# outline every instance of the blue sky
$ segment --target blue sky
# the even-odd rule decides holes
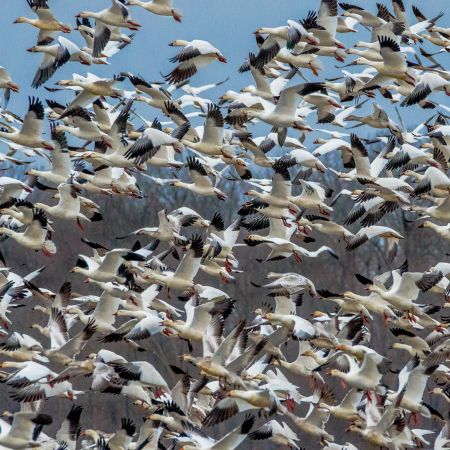
[[[181,25],[170,18],[155,16],[137,7],[133,8],[133,18],[143,24],[142,30],[138,32],[132,45],[110,59],[111,66],[94,66],[88,67],[69,62],[46,85],[51,85],[59,79],[70,78],[73,72],[83,74],[88,70],[101,76],[109,76],[124,70],[140,74],[149,80],[161,80],[160,72],[168,73],[173,66],[167,59],[177,52],[167,44],[174,39],[205,39],[217,46],[228,59],[228,64],[214,63],[193,78],[193,86],[207,82],[223,80],[226,76],[232,77],[226,84],[213,91],[209,91],[205,94],[214,100],[226,89],[239,89],[251,82],[250,74],[238,74],[237,69],[250,51],[255,50],[253,31],[260,26],[276,26],[285,24],[287,19],[302,19],[310,9],[317,9],[320,2],[316,0],[225,0],[174,0],[176,6],[183,11],[185,17]],[[26,24],[12,24],[19,15],[34,17],[25,0],[2,0],[2,12],[0,19],[3,38],[9,40],[4,44],[0,64],[6,67],[22,89],[20,95],[13,95],[9,109],[22,114],[26,108],[28,95],[37,95],[42,98],[52,98],[63,101],[68,99],[64,93],[51,94],[42,89],[34,90],[29,87],[41,58],[40,54],[28,54],[25,50],[35,44],[37,30]],[[83,10],[98,11],[110,5],[109,0],[48,0],[59,20],[74,26],[76,14]],[[446,0],[426,1],[426,7],[415,1],[427,16],[432,17],[449,4]],[[339,63],[330,58],[321,58],[327,68],[318,78],[335,76],[338,72],[334,66]],[[405,112],[405,120],[409,123],[412,117],[429,117],[429,113],[415,107]],[[345,44],[350,45],[356,40],[356,35],[351,34],[338,36]],[[84,43],[76,31],[66,36],[78,44]],[[369,32],[359,27],[358,39],[368,40]],[[375,2],[354,0],[355,4],[366,6],[371,4],[375,10]],[[445,65],[448,55],[441,55],[437,58]],[[410,12],[412,1],[406,0],[405,4]],[[315,80],[309,70],[306,74],[310,80]],[[444,15],[443,23],[448,23]],[[154,114],[149,111],[149,118]]]

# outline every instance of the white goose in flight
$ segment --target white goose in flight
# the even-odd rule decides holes
[[[20,131],[14,131],[10,132],[0,131],[0,137],[19,145],[35,149],[45,148],[43,149],[53,150],[54,146],[52,142],[49,142],[42,139],[42,132],[44,116],[44,109],[41,101],[37,98],[29,97],[29,105],[28,110],[24,118]]]

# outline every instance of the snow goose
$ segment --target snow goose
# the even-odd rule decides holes
[[[298,181],[302,187],[302,191],[300,195],[290,197],[290,212],[293,213],[298,213],[291,206],[293,205],[306,210],[318,211],[321,214],[328,217],[333,210],[333,208],[325,204],[325,197],[330,194],[322,187],[320,183],[299,179]]]
[[[147,271],[144,276],[146,280],[166,286],[169,289],[188,290],[192,290],[194,286],[194,279],[197,274],[200,267],[204,244],[202,238],[198,235],[192,237],[187,245],[187,251],[174,273],[166,273],[154,270]]]
[[[57,431],[55,437],[60,446],[63,442],[67,444],[69,450],[75,450],[76,446],[76,442],[80,434],[81,430],[80,422],[82,411],[83,413],[83,407],[79,405],[77,406],[73,405]]]
[[[18,369],[13,373],[8,375],[1,380],[6,383],[10,386],[18,388],[49,378],[53,372],[45,366],[39,363],[31,361],[19,362],[5,361],[0,364],[2,368],[13,368]]]
[[[120,299],[112,296],[108,292],[104,291],[96,303],[93,313],[89,315],[86,314],[77,307],[70,306],[67,310],[67,314],[76,314],[80,320],[85,326],[90,323],[94,324],[97,330],[101,333],[107,333],[116,330],[113,326],[119,306]]]
[[[432,32],[436,31],[441,32],[445,36],[445,28],[439,27],[436,26],[436,22],[445,14],[441,11],[438,15],[431,19],[427,19],[417,6],[413,4],[412,9],[414,15],[418,21],[418,22],[405,30],[406,36],[412,38],[414,42],[420,41],[422,35],[418,34],[426,30],[430,30]]]
[[[165,428],[173,432],[180,433],[185,436],[185,431],[191,430],[196,432],[200,431],[196,423],[189,416],[189,411],[186,405],[182,403],[181,406],[174,400],[169,401],[171,402],[165,401],[163,406],[147,417],[154,422],[164,424]],[[183,383],[183,379],[174,386],[172,390],[172,396],[177,396],[174,398],[178,398],[178,385]],[[189,396],[189,388],[187,393]],[[184,398],[180,398],[180,400],[184,400]]]
[[[325,426],[328,421],[331,413],[326,409],[321,408],[311,404],[307,414],[304,418],[301,418],[289,411],[284,412],[285,416],[291,419],[294,424],[302,431],[306,433],[319,438],[323,444],[325,440],[330,442],[334,441],[334,437],[325,430]]]
[[[108,41],[105,47],[100,54],[100,58],[94,58],[94,60],[101,61],[105,61],[102,58],[108,57],[109,50],[117,45],[119,49],[123,48],[132,43],[134,35],[133,34],[129,35],[123,34],[120,27],[115,27],[111,26],[111,33]],[[89,18],[86,17],[82,18],[76,17],[76,22],[77,26],[75,30],[79,31],[85,41],[86,45],[83,49],[92,56],[93,52],[95,37],[96,37],[95,28],[92,28]]]
[[[175,123],[178,127],[182,126],[186,122],[188,122],[190,117],[194,117],[199,114],[197,112],[185,114],[182,112],[176,101],[171,101],[165,100],[163,104],[162,109],[163,113],[169,117],[173,123]],[[196,128],[190,127],[188,131],[185,136],[185,140],[192,142],[196,142],[200,139],[199,134]],[[206,104],[206,110],[207,112],[209,107],[213,107],[213,102]],[[148,104],[151,104],[147,101],[144,101]],[[139,95],[136,99],[139,100]],[[203,111],[205,108],[202,107]]]
[[[440,91],[444,91],[445,95],[450,95],[450,81],[447,79],[436,73],[427,72],[422,75],[415,87],[413,91],[402,101],[401,106],[410,106],[418,103],[425,99],[433,92]]]
[[[295,294],[307,290],[311,296],[316,296],[317,294],[315,286],[313,282],[308,278],[300,274],[290,272],[284,273],[268,272],[266,276],[269,279],[276,279],[273,281],[260,286],[252,282],[255,287],[260,287],[275,290],[279,288],[285,289],[291,294]]]
[[[118,248],[107,252],[106,253],[99,263],[93,259],[79,254],[75,267],[71,269],[71,272],[81,274],[88,278],[102,282],[107,282],[115,280],[120,277],[118,273],[119,268],[124,261],[142,261],[145,259],[140,255],[127,249],[122,249]]]
[[[304,101],[313,105],[316,107],[318,116],[317,124],[331,123],[335,120],[336,116],[334,113],[336,109],[340,109],[341,107],[332,96],[328,95],[326,88],[324,87],[322,91],[316,92],[310,94],[304,95],[303,99]]]
[[[89,113],[86,109],[79,107],[75,107],[66,112],[64,116],[70,119],[74,126],[58,125],[56,126],[57,131],[63,131],[71,134],[79,139],[87,141],[101,142],[108,147],[111,147],[111,139],[108,134],[101,131],[97,125],[93,122]]]
[[[278,359],[277,364],[291,372],[296,375],[304,377],[312,377],[322,379],[319,373],[315,371],[319,366],[319,365],[312,356],[305,355],[305,352],[312,349],[310,343],[306,341],[300,341],[298,344],[299,347],[297,357],[294,361],[290,362],[283,359]]]
[[[357,248],[365,242],[376,237],[385,238],[387,241],[388,247],[388,251],[392,258],[395,257],[397,250],[399,240],[404,238],[400,233],[389,227],[379,226],[374,225],[360,229],[353,238],[349,239],[347,245],[346,250],[351,251]]]
[[[378,366],[384,358],[375,352],[368,352],[364,354],[364,358],[361,366],[358,366],[352,357],[347,357],[350,368],[349,372],[343,372],[337,369],[333,369],[329,372],[331,376],[340,378],[353,387],[367,392],[372,391],[378,392],[381,388],[380,383],[382,375],[379,371]]]
[[[145,129],[141,136],[136,141],[124,154],[125,158],[134,160],[136,164],[141,164],[152,158],[159,151],[162,146],[172,146],[176,151],[180,152],[183,148],[181,140],[188,130],[190,126],[189,122],[185,122],[182,126],[173,131],[172,135],[166,134],[162,129],[160,122],[156,119],[153,122],[151,127]]]
[[[27,49],[28,52],[33,53],[43,53],[43,58],[38,69],[37,70],[32,82],[32,87],[37,88],[41,86],[52,77],[57,70],[69,61],[74,61],[79,62],[84,65],[91,65],[92,57],[87,53],[78,48],[78,47],[69,40],[63,37],[58,37],[58,43],[53,45],[37,45]]]
[[[295,129],[308,131],[312,130],[305,123],[296,113],[298,102],[298,97],[310,94],[319,91],[323,89],[323,83],[306,83],[285,88],[281,91],[279,100],[275,106],[268,104],[263,111],[251,109],[247,111],[247,116],[251,119],[256,118],[273,126],[278,132],[278,140],[281,146],[284,143],[288,127],[292,127]]]
[[[317,157],[306,150],[300,149],[294,149],[286,155],[282,157],[282,160],[286,160],[296,164],[303,167],[310,168],[317,170],[322,173],[325,173],[326,169],[325,165],[320,161]]]
[[[438,167],[438,163],[434,160],[432,155],[408,143],[404,143],[397,152],[389,159],[389,154],[385,158],[390,160],[388,162],[385,166],[386,170],[390,170],[405,166],[407,164],[428,164],[434,167]]]
[[[211,223],[205,219],[194,210],[185,206],[170,212],[169,215],[170,216],[176,217],[178,221],[180,221],[182,227],[192,226],[195,227],[203,227],[207,228]]]
[[[94,320],[89,320],[82,330],[81,330],[68,340],[60,340],[59,344],[44,351],[45,356],[47,356],[51,362],[63,365],[69,365],[74,359],[83,349],[91,338],[95,333],[97,329]],[[65,325],[62,321],[64,314],[61,310],[53,311],[56,325],[61,330]]]
[[[20,91],[20,86],[12,80],[11,76],[8,72],[4,67],[0,66],[0,89],[4,89],[5,107],[6,108],[9,101],[11,91],[16,93]]]
[[[305,29],[301,23],[291,20],[287,20],[288,25],[273,28],[267,27],[260,27],[253,33],[257,36],[267,35],[267,38],[263,42],[256,57],[256,62],[255,66],[257,69],[261,69],[273,59],[277,56],[282,47],[286,47],[291,50],[302,40],[314,45],[318,45],[318,40],[309,32]]]
[[[430,394],[436,395],[442,397],[449,405],[450,403],[450,391],[448,388],[434,387],[430,392]]]
[[[80,200],[77,194],[78,192],[77,188],[71,183],[63,183],[58,186],[59,200],[58,204],[53,206],[37,202],[35,205],[36,208],[39,208],[49,215],[59,219],[68,220],[75,220],[82,231],[84,227],[81,221],[94,221],[101,220],[101,214],[95,213],[90,219],[81,212]]]
[[[261,192],[251,189],[244,193],[244,195],[248,195],[267,204],[268,205],[280,208],[287,208],[289,205],[291,194],[291,189],[292,185],[288,168],[292,164],[290,160],[279,159],[272,167],[274,173],[272,179],[270,192]]]
[[[175,331],[180,338],[188,341],[201,341],[203,338],[206,330],[215,315],[220,314],[224,319],[230,314],[233,308],[234,301],[227,299],[199,304],[195,304],[192,299],[185,304],[186,316],[186,322],[179,321],[175,321],[168,319],[163,320],[162,323],[165,327],[169,328]]]
[[[359,23],[359,21],[357,18],[348,16],[338,16],[337,19],[337,25],[336,32],[339,33],[349,33],[351,32],[354,33],[358,31],[355,29],[355,25]]]
[[[56,253],[56,246],[48,237],[48,221],[44,212],[40,209],[33,208],[33,216],[32,220],[23,233],[19,232],[3,227],[0,228],[0,232],[9,236],[22,246],[37,251],[41,250],[46,256],[50,256]]]
[[[172,102],[172,98],[170,93],[162,87],[156,84],[147,82],[145,79],[138,75],[134,75],[129,72],[125,72],[121,74],[127,77],[135,88],[137,92],[142,92],[148,95],[149,97],[144,97],[142,98],[138,96],[136,99],[144,102],[149,105],[159,109],[164,110],[168,102]],[[173,103],[173,107],[175,107],[175,103]]]
[[[93,48],[93,57],[99,57],[109,41],[111,36],[112,30],[117,27],[127,28],[133,30],[138,30],[141,26],[139,23],[133,20],[130,15],[129,10],[120,0],[111,0],[111,7],[97,12],[84,11],[78,14],[76,17],[83,18],[92,18],[96,20]]]
[[[401,399],[398,403],[400,407],[410,412],[414,415],[419,414],[425,417],[431,417],[430,410],[423,401],[424,392],[429,378],[438,367],[435,365],[429,366],[421,364],[420,359],[417,354],[400,372],[398,377],[399,383],[397,392],[392,394],[388,394],[388,399],[394,402],[397,400],[397,396],[401,395]]]
[[[124,237],[128,237],[134,235],[141,235],[148,236],[159,241],[168,242],[172,245],[179,242],[179,243],[186,242],[186,238],[180,235],[181,223],[175,216],[168,215],[164,209],[158,212],[158,217],[159,223],[157,227],[147,227],[139,229]]]
[[[420,181],[417,185],[414,190],[414,195],[420,195],[431,191],[437,194],[442,194],[446,191],[450,193],[450,178],[442,171],[437,168],[432,166],[427,168]]]
[[[189,170],[189,174],[193,182],[194,183],[187,183],[182,181],[176,180],[170,183],[172,186],[189,190],[194,193],[205,196],[215,196],[220,200],[225,201],[227,197],[226,194],[216,187],[213,184],[204,165],[196,158],[191,156],[187,158],[187,163]]]
[[[278,77],[269,84],[264,75],[264,72],[260,69],[256,68],[257,60],[256,56],[252,53],[250,53],[248,58],[250,70],[257,86],[250,85],[241,89],[241,92],[245,93],[249,93],[255,96],[274,103],[278,98],[281,91],[285,86],[289,80],[293,78],[297,71],[295,67],[288,73],[282,77]]]
[[[181,40],[175,40],[168,45],[173,46],[178,46],[185,47],[176,55],[170,59],[171,62],[178,63],[177,67],[165,76],[165,80],[171,84],[175,84],[184,81],[197,73],[198,69],[207,65],[216,60],[226,64],[227,60],[219,50],[208,42],[203,40],[195,40],[191,41]]]
[[[108,134],[113,147],[108,150],[105,144],[96,141],[95,151],[84,151],[76,155],[84,160],[93,160],[94,172],[94,176],[81,175],[82,178],[86,178],[93,184],[101,188],[113,188],[113,182],[120,184],[120,180],[124,174],[123,182],[132,181],[132,178],[127,180],[125,173],[122,169],[136,166],[134,162],[124,156],[129,149],[128,141],[123,139],[123,135],[126,131],[126,127],[132,102],[130,99],[115,120]],[[127,194],[129,190],[125,188]],[[116,193],[120,193],[119,189]],[[84,170],[85,175],[87,170]]]
[[[51,129],[52,139],[54,148],[51,154],[51,170],[45,171],[32,168],[28,172],[28,174],[42,178],[51,183],[59,185],[59,184],[64,183],[70,178],[71,172],[71,160],[67,148],[67,141],[64,132],[58,131],[57,127],[52,123]]]
[[[350,151],[352,155],[355,166],[355,170],[356,172],[355,177],[359,178],[368,179],[372,179],[370,161],[368,156],[368,152],[365,146],[359,137],[353,132],[350,137],[351,143]]]
[[[326,81],[324,84],[326,88],[339,94],[340,102],[348,101],[352,99],[361,95],[366,95],[369,97],[374,97],[374,94],[369,91],[365,92],[361,91],[366,82],[371,79],[371,77],[363,74],[353,74],[346,71],[342,70],[343,75],[344,73],[344,82],[338,83],[335,81]]]
[[[15,178],[2,176],[0,179],[0,188],[1,190],[0,195],[1,205],[6,207],[17,202],[26,198],[26,193],[29,193],[33,192],[33,183],[23,182]]]
[[[285,147],[297,149],[304,149],[306,148],[304,144],[303,144],[305,137],[305,135],[301,135],[299,139],[288,136],[286,138],[284,145]],[[267,135],[267,139],[270,139],[275,145],[279,145],[277,133],[272,132]]]
[[[359,418],[359,415],[357,410],[362,400],[363,392],[355,388],[353,388],[348,391],[343,399],[339,405],[335,406],[327,404],[323,402],[319,403],[319,407],[329,410],[332,415],[337,418],[340,419],[353,421]]]
[[[259,390],[234,390],[228,391],[225,398],[218,402],[206,417],[203,422],[203,426],[212,426],[217,424],[232,417],[237,413],[251,409],[256,409],[265,411],[271,414],[276,412],[280,404],[280,402],[275,392],[269,389],[261,389]]]
[[[444,225],[439,225],[427,220],[420,225],[419,224],[419,228],[430,228],[440,236],[446,240],[450,240],[450,224]]]
[[[388,319],[396,319],[397,317],[394,312],[391,304],[383,299],[379,295],[372,293],[368,296],[364,296],[354,293],[350,291],[346,291],[341,294],[344,299],[349,299],[352,301],[356,301],[362,312],[363,308],[378,315],[383,316],[384,324],[387,325]]]
[[[134,0],[130,0],[129,5],[132,6],[139,6],[148,11],[154,14],[165,16],[172,16],[176,22],[181,22],[183,16],[181,12],[173,6],[171,0],[154,0],[148,1]]]
[[[296,262],[300,263],[303,261],[303,257],[310,257],[314,258],[325,252],[330,254],[334,258],[338,259],[338,257],[330,247],[326,246],[322,246],[314,251],[310,251],[290,241],[290,236],[285,238],[266,236],[261,236],[254,234],[250,234],[243,240],[247,245],[253,247],[262,244],[267,245],[271,250],[270,254],[262,261],[275,261],[293,256]],[[296,229],[292,227],[287,229],[291,231],[293,235]]]
[[[337,1],[333,0],[322,0],[319,9],[318,13],[310,11],[306,19],[302,21],[303,26],[319,41],[319,47],[331,47],[346,48],[343,44],[336,39],[337,23]]]
[[[22,388],[12,393],[10,398],[20,403],[32,403],[41,400],[45,400],[52,397],[65,398],[71,400],[77,399],[76,395],[84,392],[73,390],[71,382],[64,381],[55,385],[51,380],[48,381],[41,381]],[[57,374],[52,373],[53,376]]]
[[[183,444],[182,450],[233,450],[241,446],[242,443],[246,438],[253,426],[255,420],[254,416],[247,414],[241,425],[239,425],[226,434],[218,440],[214,440],[199,433],[194,430],[192,431],[186,431],[187,438],[180,438],[180,443],[187,439],[187,443]]]
[[[319,49],[315,49],[304,53],[299,53],[297,50],[293,52],[289,51],[287,48],[283,47],[278,53],[276,57],[272,62],[288,64],[293,67],[298,69],[301,68],[310,69],[314,76],[318,76],[319,72],[323,71],[324,67],[320,59],[317,54]]]
[[[409,207],[409,210],[414,211],[421,213],[423,217],[430,217],[448,223],[450,220],[450,196],[447,196],[443,199],[433,199],[433,205],[429,206],[413,205]]]
[[[185,354],[181,356],[182,360],[192,363],[200,369],[203,374],[218,379],[227,383],[232,386],[238,386],[245,389],[247,388],[240,375],[245,370],[251,365],[264,348],[267,342],[267,338],[263,338],[257,343],[242,350],[242,342],[239,337],[244,333],[245,320],[239,322],[237,326],[222,341],[219,346],[206,335],[203,341],[204,357],[195,357],[190,354]],[[237,413],[236,409],[227,407],[236,402],[230,398],[222,404],[232,415]],[[220,414],[220,410],[217,408],[211,419],[213,422],[217,420],[226,420],[226,416]]]
[[[365,193],[363,190],[353,190],[350,194],[357,202],[349,212],[345,218],[344,225],[350,225],[354,223],[360,218],[362,227],[372,226],[382,219],[384,215],[396,210],[399,206],[397,202],[387,202],[382,198],[372,194],[372,192]]]
[[[272,139],[268,138],[265,139],[261,138],[253,139],[248,136],[238,136],[240,145],[251,152],[250,157],[253,163],[259,166],[264,167],[272,167],[275,161],[266,154],[275,147],[276,143]]]
[[[131,340],[133,341],[146,339],[163,331],[163,327],[160,315],[151,310],[151,312],[145,311],[140,311],[118,310],[115,314],[117,317],[130,316],[134,318],[124,324],[118,328],[112,333],[102,338],[101,342],[115,342],[123,340],[127,341]]]
[[[393,283],[390,289],[386,290],[377,284],[372,284],[368,286],[368,290],[376,293],[391,304],[396,308],[402,311],[408,311],[411,318],[415,315],[420,317],[422,313],[419,308],[414,302],[417,298],[420,291],[425,292],[437,284],[443,277],[444,273],[433,270],[424,273],[418,272],[405,272],[400,274],[395,271],[393,273]]]
[[[32,337],[26,334],[15,332],[10,335],[6,341],[0,344],[0,353],[7,357],[9,357],[21,362],[29,361],[42,362],[46,362],[47,358],[39,354],[43,349],[42,344]]]
[[[170,389],[166,381],[156,369],[153,365],[145,361],[134,361],[132,362],[116,363],[111,363],[111,365],[119,376],[125,380],[138,381],[144,385],[156,388],[157,393],[170,393]]]
[[[370,27],[379,27],[385,23],[384,19],[379,16],[375,15],[362,7],[347,3],[342,2],[338,5],[344,10],[343,17],[352,17],[358,20],[358,22],[365,26]],[[385,5],[380,3],[378,9],[379,14],[381,9],[386,9]]]
[[[296,443],[299,439],[298,437],[285,422],[279,422],[275,420],[270,420],[270,421],[249,434],[249,439],[254,440],[263,440],[267,439],[277,445],[293,448],[300,449]]]
[[[366,441],[373,445],[383,447],[393,447],[393,439],[388,431],[394,424],[395,417],[399,411],[398,404],[401,398],[401,393],[395,402],[391,403],[384,411],[382,415],[371,402],[366,403],[366,416],[368,420],[364,429],[361,423],[357,422],[351,424],[346,430],[347,431],[354,432],[358,434]]]
[[[408,68],[405,55],[401,51],[399,44],[389,36],[378,36],[378,40],[380,47],[380,53],[383,59],[383,62],[371,61],[365,58],[358,58],[351,64],[366,64],[375,68],[378,72],[362,89],[373,89],[382,83],[393,79],[398,80],[403,80],[414,87],[416,83],[416,76],[415,71]]]
[[[19,131],[10,132],[0,131],[0,137],[4,138],[16,144],[35,149],[44,148],[52,151],[54,147],[52,143],[42,139],[42,131],[44,116],[44,109],[41,101],[37,98],[29,97],[29,108],[24,118],[21,130]]]
[[[63,381],[72,379],[81,375],[92,375],[92,382],[91,386],[92,390],[98,391],[102,390],[109,385],[109,382],[114,375],[114,371],[111,367],[104,363],[100,355],[101,351],[97,354],[90,354],[84,361],[73,361],[69,362],[67,367],[56,376],[52,381],[55,384]]]
[[[123,81],[124,78],[120,76],[109,79],[100,78],[95,75],[88,73],[86,77],[81,76],[77,74],[73,74],[73,79],[69,80],[61,80],[56,83],[58,86],[62,86],[68,89],[77,91],[78,93],[76,97],[67,105],[63,113],[58,117],[62,120],[67,112],[76,107],[86,107],[93,101],[100,97],[111,97],[118,98],[122,97],[123,92],[116,87],[119,82]]]
[[[277,314],[268,312],[261,317],[273,324],[282,326],[288,329],[292,334],[292,336],[298,339],[309,339],[313,337],[316,333],[313,325],[307,320],[301,317],[295,315],[289,314]]]
[[[387,114],[378,104],[374,103],[373,106],[373,113],[369,115],[359,116],[352,114],[347,117],[347,121],[357,121],[361,124],[367,125],[371,127],[379,129],[383,129],[388,128],[397,138],[402,145],[403,139],[400,129],[396,123],[389,118]]]
[[[339,314],[345,313],[350,314],[359,314],[367,321],[373,318],[368,310],[365,305],[360,302],[352,296],[348,296],[343,294],[336,294],[332,293],[327,290],[319,290],[318,292],[321,300],[330,301],[337,304],[339,307]]]
[[[415,192],[410,185],[403,180],[392,177],[393,178],[381,178],[381,177],[374,180],[370,180],[363,178],[358,178],[359,182],[364,185],[364,189],[360,190],[358,189],[353,191],[353,195],[357,195],[356,201],[363,202],[377,197],[383,199],[384,203],[379,206],[381,211],[379,212],[387,213],[392,211],[399,207],[406,207],[411,204],[408,194],[411,195]],[[378,220],[382,217],[372,217],[373,220]]]
[[[307,215],[300,218],[301,219],[296,220],[299,231],[303,234],[309,234],[307,231],[311,229],[330,236],[337,236],[342,239],[346,242],[354,236],[354,235],[343,226],[332,221],[326,218],[318,216]]]
[[[28,448],[36,448],[41,446],[42,444],[33,440],[35,427],[42,427],[51,424],[53,420],[51,416],[34,411],[27,411],[21,410],[13,414],[13,417],[11,427],[7,433],[0,435],[0,445],[17,450],[22,450]]]
[[[29,225],[33,219],[33,203],[19,199],[14,201],[14,204],[7,208],[0,208],[0,214],[5,214],[18,221],[17,226],[25,225]],[[14,228],[14,222],[8,221],[8,228]]]
[[[185,139],[182,140],[183,144],[190,148],[210,156],[217,156],[222,154],[223,142],[223,134],[224,120],[219,107],[210,103],[207,109],[207,113],[204,126],[203,136],[199,142],[192,141]]]
[[[54,16],[48,5],[46,0],[26,0],[33,12],[35,12],[38,18],[32,19],[22,16],[16,19],[14,23],[27,23],[39,29],[39,34],[37,40],[38,44],[44,45],[52,42],[55,32],[60,31],[67,33],[71,32],[71,27],[58,21]]]
[[[205,252],[204,257],[222,262],[223,261],[227,264],[231,260],[236,262],[237,260],[233,253],[233,247],[235,247],[237,239],[238,239],[241,225],[241,220],[239,219],[234,221],[225,229],[223,218],[220,213],[216,213],[211,221],[210,225],[208,228],[209,235],[207,239],[208,243],[205,247]]]

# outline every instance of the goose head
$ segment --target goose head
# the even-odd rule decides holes
[[[320,72],[323,68],[321,64],[319,59],[313,55],[311,55],[311,57],[308,62],[307,65],[308,68],[312,71],[315,76],[318,76],[319,74],[319,70]]]
[[[20,90],[20,86],[17,84],[11,81],[10,81],[6,84],[9,89],[16,93],[18,93]],[[448,93],[447,95],[449,95]]]
[[[423,223],[418,226],[418,228],[432,228],[436,225],[435,224],[429,221],[424,221]]]
[[[172,8],[171,11],[172,16],[176,22],[182,22],[183,15],[182,15],[181,11],[176,9],[177,8]]]
[[[26,17],[21,16],[19,17],[13,22],[14,24],[25,23],[30,23],[31,20],[33,20]]]
[[[247,85],[249,86],[246,86],[239,91],[242,93],[254,93],[256,89],[255,86],[251,85]]]
[[[174,47],[178,46],[178,47],[182,46],[183,47],[189,45],[189,42],[185,40],[178,39],[169,43],[168,45]]]
[[[415,72],[414,70],[408,69],[405,73],[405,79],[404,81],[408,84],[414,87],[416,86],[417,81],[416,77]],[[449,95],[448,93],[447,95]]]
[[[341,62],[345,62],[345,58],[347,54],[346,51],[341,48],[337,48],[334,52],[334,57],[337,61]]]
[[[87,18],[94,17],[94,13],[87,11],[83,11],[79,13],[74,17],[79,18]]]
[[[84,52],[80,52],[78,56],[79,61],[82,65],[86,65],[89,66],[92,64],[93,60],[93,58],[88,53]],[[108,64],[102,60],[98,58],[96,58],[96,64]]]
[[[328,104],[338,109],[340,109],[343,107],[338,103],[331,97],[329,97],[328,100]]]
[[[223,56],[220,52],[216,52],[215,55],[215,56],[217,59],[219,61],[223,63],[227,63],[227,60],[224,55]]]
[[[295,120],[294,119],[293,128],[304,132],[312,132],[313,130],[310,126],[306,124],[303,121]]]
[[[91,429],[85,429],[81,434],[81,436],[87,437],[95,442],[97,442],[100,437],[99,433],[95,430]]]

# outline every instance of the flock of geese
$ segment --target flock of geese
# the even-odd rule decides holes
[[[30,14],[14,21],[37,29],[36,43],[27,51],[43,55],[30,87],[46,87],[49,100],[30,94],[28,110],[22,116],[8,108],[23,90],[6,68],[0,68],[0,87],[4,92],[1,122],[0,231],[3,241],[17,252],[40,252],[56,263],[64,248],[57,248],[52,238],[75,225],[85,232],[72,275],[102,294],[77,295],[67,280],[56,280],[62,288],[54,293],[38,282],[42,267],[22,276],[3,261],[0,270],[1,370],[2,396],[10,396],[17,407],[14,412],[4,411],[0,421],[0,449],[37,448],[67,450],[94,448],[116,450],[258,448],[267,439],[271,448],[369,449],[450,448],[450,336],[449,332],[450,262],[444,262],[450,248],[450,128],[443,94],[450,95],[450,72],[441,64],[450,48],[450,29],[444,26],[444,13],[429,18],[421,5],[406,9],[402,0],[390,3],[358,2],[361,6],[322,0],[304,18],[254,30],[256,42],[240,68],[228,70],[242,86],[241,91],[225,90],[219,98],[205,98],[206,92],[228,81],[194,87],[196,73],[228,61],[218,48],[204,40],[173,40],[172,71],[154,83],[145,76],[122,71],[107,79],[89,73],[58,80],[58,70],[65,64],[88,66],[112,64],[115,54],[139,45],[141,24],[131,17],[139,7],[151,14],[183,21],[183,14],[168,0],[103,0],[105,10],[83,11],[63,23],[51,12],[52,0],[27,0]],[[103,197],[125,197],[147,211],[139,180],[173,193],[178,189],[214,199],[218,211],[231,210],[235,219],[227,225],[220,211],[205,217],[186,205],[158,212],[156,221],[138,230],[122,230],[129,243],[137,237],[147,244],[110,248],[89,239],[90,227],[102,227]],[[386,272],[356,274],[366,293],[329,291],[302,275],[302,260],[321,257],[330,271],[339,245],[351,252],[371,241],[381,241],[386,261]],[[406,237],[383,221],[401,211],[440,236],[443,260],[413,273],[397,253]],[[124,417],[117,430],[100,430],[83,419],[83,399],[91,390],[102,396],[123,396],[143,417],[141,424]],[[267,280],[254,285],[267,300],[229,297],[226,286],[242,273],[242,248],[261,247]],[[150,364],[153,339],[178,340],[179,353]],[[375,326],[395,338],[389,358],[370,339]],[[54,397],[68,407],[65,418],[50,415],[45,402]],[[293,273],[275,273],[276,261],[291,257],[299,264]],[[408,132],[400,116],[431,116]],[[256,306],[253,317],[242,318],[236,312],[240,302],[251,302]],[[344,196],[355,203],[341,224],[336,217]],[[246,199],[234,206],[227,190],[237,185]],[[346,188],[332,194],[326,181],[331,177],[339,178]],[[129,361],[117,352],[118,342],[129,346],[135,357]],[[338,77],[326,78],[326,66],[341,63]],[[17,318],[33,314],[32,330],[25,330]],[[333,239],[333,247],[312,244],[323,234]],[[17,166],[26,166],[26,176],[7,176],[9,171]],[[61,90],[74,92],[68,104],[58,102]],[[408,356],[410,362],[396,370],[391,361]],[[295,361],[286,357],[286,345],[299,350]],[[347,442],[338,442],[333,433],[346,429]],[[313,305],[312,316],[302,313],[302,301]],[[389,118],[386,106],[397,105],[398,116]],[[246,257],[247,271],[256,259]],[[173,384],[162,375],[172,372]],[[210,285],[198,283],[206,275]]]

